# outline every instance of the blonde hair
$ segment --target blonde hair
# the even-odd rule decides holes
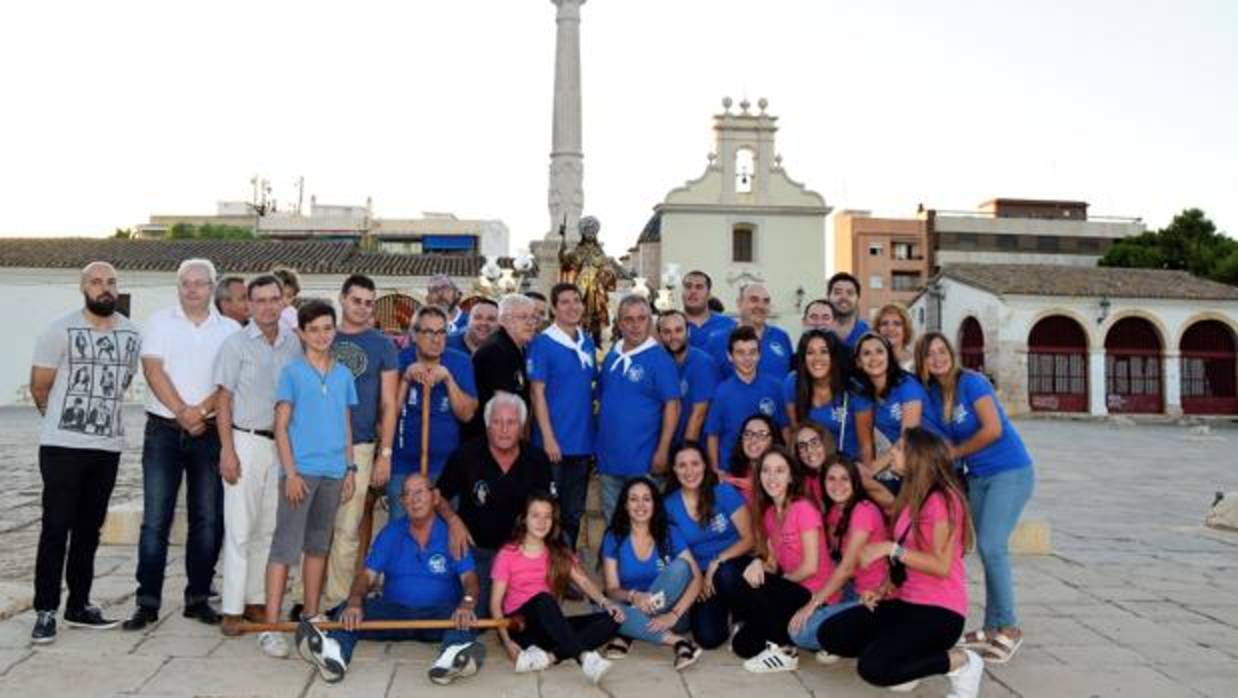
[[[912,345],[914,338],[914,331],[910,314],[906,307],[899,303],[890,303],[884,304],[877,313],[874,329],[879,331],[882,318],[888,314],[893,313],[898,315],[903,327],[904,338],[900,349],[908,349]]]

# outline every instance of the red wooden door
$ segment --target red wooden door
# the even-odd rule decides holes
[[[1238,359],[1233,331],[1222,322],[1215,320],[1205,320],[1192,324],[1184,334],[1180,343],[1181,367],[1181,403],[1184,414],[1238,414],[1238,378]]]
[[[1086,412],[1088,408],[1088,353],[1086,333],[1072,318],[1056,315],[1040,319],[1029,333],[1028,380],[1029,401],[1031,409],[1037,411]]]
[[[1106,337],[1106,399],[1108,410],[1112,413],[1160,413],[1163,409],[1161,342],[1154,326],[1144,318],[1130,317],[1119,321],[1111,327]]]

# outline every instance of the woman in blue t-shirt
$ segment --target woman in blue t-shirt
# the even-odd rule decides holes
[[[853,406],[846,390],[847,378],[850,373],[850,361],[847,348],[831,333],[823,330],[811,329],[801,336],[795,357],[795,369],[785,377],[783,386],[787,412],[794,426],[810,420],[829,430],[841,452],[854,460],[860,456]]]
[[[858,341],[854,350],[855,378],[852,385],[857,435],[860,449],[864,487],[870,497],[884,509],[889,510],[898,491],[899,479],[888,476],[892,457],[888,449],[878,455],[875,443],[878,434],[891,444],[897,444],[906,430],[921,425],[926,394],[918,380],[899,366],[889,341],[877,333],[868,332]]]
[[[696,642],[706,649],[716,648],[728,639],[730,610],[727,602],[737,585],[743,583],[742,575],[755,541],[750,514],[742,496],[733,486],[718,481],[716,472],[709,464],[703,448],[698,444],[689,440],[672,455],[673,466],[667,483],[665,502],[668,520],[686,542],[699,568],[703,570],[700,594],[690,613],[690,623]]]
[[[1016,617],[1014,586],[1008,555],[1009,538],[1033,490],[1034,476],[1031,457],[985,376],[974,371],[961,369],[951,343],[940,333],[932,332],[922,337],[916,347],[917,372],[928,387],[927,410],[943,424],[952,459],[962,459],[966,466],[969,502],[977,537],[977,547],[985,570],[986,604],[983,628],[966,633],[964,642],[981,653],[986,660],[997,663],[1008,662],[1022,643],[1023,636]]]
[[[670,646],[674,652],[674,666],[676,670],[686,669],[700,657],[702,649],[685,636],[689,625],[688,614],[700,592],[701,574],[682,534],[669,524],[661,495],[651,480],[643,476],[628,481],[619,494],[618,502],[602,544],[601,559],[606,595],[622,605],[625,616],[617,637],[609,643],[603,654],[610,660],[625,656],[633,639]]]

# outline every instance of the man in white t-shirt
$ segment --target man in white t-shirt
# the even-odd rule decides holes
[[[137,573],[136,611],[123,625],[126,630],[141,630],[158,619],[165,573],[169,532],[182,478],[186,481],[188,532],[184,555],[188,580],[183,615],[214,626],[222,616],[207,603],[223,536],[222,487],[219,468],[220,440],[213,420],[218,389],[213,374],[214,361],[225,339],[240,328],[238,323],[219,314],[212,302],[216,273],[213,264],[207,259],[189,259],[181,263],[177,272],[178,304],[152,314],[143,333],[141,358],[148,389],[146,400],[147,419],[142,456],[144,504]]]
[[[100,629],[115,627],[120,621],[105,618],[89,601],[99,534],[115,482],[124,439],[120,408],[123,394],[137,368],[140,340],[136,327],[117,310],[117,271],[107,262],[91,262],[80,272],[84,305],[52,322],[37,340],[29,386],[37,409],[43,416],[38,455],[43,484],[42,523],[36,560],[34,607],[37,613],[31,642],[44,645],[56,639],[55,615],[60,603],[62,572],[69,591],[63,620],[68,626]]]

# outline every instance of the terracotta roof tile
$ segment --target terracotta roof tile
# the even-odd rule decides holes
[[[1001,295],[1069,296],[1103,296],[1125,298],[1154,298],[1196,300],[1238,300],[1238,288],[1191,275],[1187,271],[1173,270],[1015,264],[956,264],[943,267],[939,275]]]

